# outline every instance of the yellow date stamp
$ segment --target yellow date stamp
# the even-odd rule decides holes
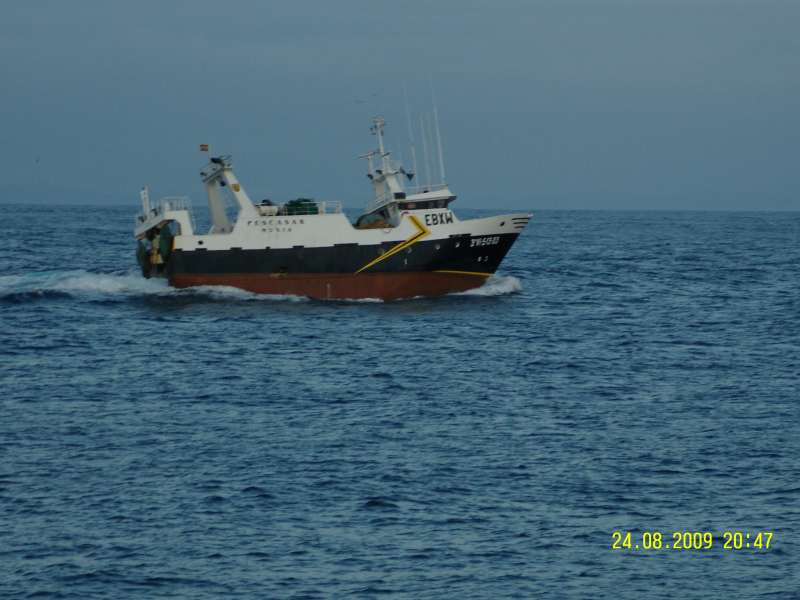
[[[774,534],[772,531],[757,531],[751,532],[735,530],[727,530],[716,536],[711,531],[647,531],[635,532],[614,530],[611,535],[611,551],[632,550],[675,550],[702,551],[715,549],[730,550],[742,550],[765,551],[770,549]]]

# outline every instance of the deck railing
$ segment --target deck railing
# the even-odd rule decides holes
[[[419,185],[412,187],[405,188],[407,195],[438,191],[443,190],[448,188],[448,185],[445,183],[439,183],[437,184],[423,185]]]
[[[175,196],[171,197],[165,197],[159,200],[158,203],[151,207],[148,214],[140,213],[135,216],[135,223],[137,226],[152,219],[162,217],[169,211],[175,211],[184,210],[188,212],[189,217],[193,230],[196,230],[194,217],[191,205],[191,201],[188,197],[180,196]]]
[[[447,183],[440,183],[428,185],[421,185],[405,188],[406,199],[410,196],[426,193],[436,192],[449,189]],[[404,201],[401,199],[396,199],[392,192],[387,192],[377,197],[368,203],[366,211],[371,212],[378,210],[383,206],[394,201]]]
[[[333,214],[342,212],[342,203],[339,201],[323,201],[318,203],[320,207],[320,214]]]
[[[340,201],[314,201],[297,205],[283,205],[279,207],[277,216],[312,215],[321,214],[332,214],[344,212]]]

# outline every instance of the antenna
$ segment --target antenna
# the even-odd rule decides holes
[[[430,173],[430,166],[428,158],[427,130],[424,115],[420,115],[420,122],[421,134],[423,149],[423,159],[425,167],[427,186],[430,187],[431,174]]]
[[[385,120],[379,116],[374,119],[379,146],[381,165],[383,173],[388,173],[390,166],[387,162],[387,158],[388,154],[385,150],[383,137],[384,133]]]
[[[143,213],[145,217],[149,217],[150,210],[149,187],[145,185],[142,188],[140,192],[140,196],[142,204]]]
[[[429,186],[433,186],[435,183],[436,172],[435,174],[436,160],[434,138],[434,132],[432,114],[428,113],[425,115],[426,131],[426,139],[429,150],[429,167],[430,171],[429,180]]]
[[[412,161],[413,173],[418,174],[414,139],[412,126],[406,85],[404,82],[403,87],[408,131]]]
[[[434,119],[439,162],[441,179],[442,184],[446,183],[445,167],[444,167],[442,146],[440,132],[437,106],[432,79],[430,85],[434,113]]]

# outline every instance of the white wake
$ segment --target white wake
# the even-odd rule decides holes
[[[518,278],[511,276],[504,276],[492,275],[481,287],[454,294],[460,296],[482,296],[486,297],[493,296],[499,296],[517,293],[522,290],[522,284]]]
[[[225,286],[203,286],[181,289],[170,287],[165,279],[158,278],[146,279],[136,270],[125,273],[94,273],[82,270],[34,272],[22,275],[0,276],[0,298],[14,296],[45,296],[51,293],[64,294],[78,298],[95,299],[107,299],[150,296],[179,297],[196,297],[222,301],[226,300],[243,301],[306,301],[303,297],[288,295],[274,295],[256,294],[237,288]]]

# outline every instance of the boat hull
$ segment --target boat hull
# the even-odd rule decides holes
[[[517,237],[517,232],[498,235],[463,235],[420,241],[414,239],[376,244],[338,244],[334,246],[248,249],[234,248],[223,250],[175,250],[170,254],[165,273],[172,285],[179,288],[210,285],[234,287],[257,293],[297,295],[320,299],[358,299],[371,298],[390,300],[427,296],[438,296],[480,287],[497,269]]]
[[[256,293],[279,295],[294,295],[326,300],[347,299],[377,299],[388,301],[424,296],[430,297],[465,291],[479,287],[487,280],[491,273],[441,272],[423,272],[340,274],[332,273],[280,274],[237,273],[213,274],[198,274],[178,273],[170,275],[170,284],[179,288],[199,286],[230,286]]]

